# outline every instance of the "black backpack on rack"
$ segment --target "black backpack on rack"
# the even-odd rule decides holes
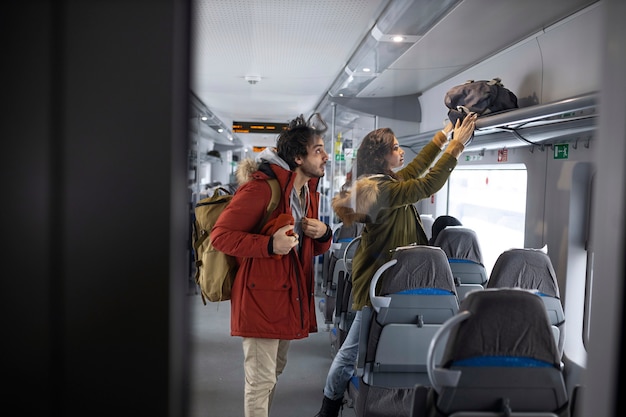
[[[494,78],[491,80],[482,80],[478,81],[470,80],[460,85],[453,87],[446,93],[444,101],[445,105],[450,109],[448,113],[448,118],[454,125],[457,119],[462,119],[471,112],[475,112],[480,116],[518,108],[517,98],[515,94],[503,86],[500,78]]]

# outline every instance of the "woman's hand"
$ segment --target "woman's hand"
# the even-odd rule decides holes
[[[449,143],[445,151],[447,153],[458,159],[464,148],[473,136],[476,120],[478,115],[475,113],[470,113],[464,118],[462,122],[458,119],[457,119],[453,133],[453,138]]]
[[[461,144],[466,145],[472,137],[475,129],[475,122],[478,116],[476,113],[472,112],[465,117],[462,122],[458,118],[454,129],[453,139],[459,141]]]

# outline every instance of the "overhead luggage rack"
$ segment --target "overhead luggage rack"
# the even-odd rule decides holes
[[[526,107],[481,117],[477,120],[476,125],[475,137],[465,149],[469,151],[473,150],[507,148],[536,145],[543,146],[558,142],[573,141],[580,139],[590,140],[596,127],[597,108],[597,93],[590,93],[550,103]],[[398,138],[402,145],[414,149],[418,149],[426,144],[437,131],[429,131],[417,135]]]

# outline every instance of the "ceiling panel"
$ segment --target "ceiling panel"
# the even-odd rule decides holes
[[[389,0],[195,0],[192,11],[192,62],[191,89],[203,103],[228,126],[234,121],[265,121],[284,122],[301,113],[309,114],[321,100],[348,62],[362,40],[368,34]],[[419,93],[457,74],[478,62],[545,28],[560,19],[596,1],[594,0],[463,0],[398,60],[360,93],[358,97],[385,97]],[[238,135],[246,145],[270,146],[275,143],[274,135]],[[246,76],[260,77],[259,81],[253,85],[246,80]],[[392,0],[397,3],[405,3],[411,0]],[[404,22],[412,20],[403,15]]]
[[[380,96],[391,96],[421,92],[532,35],[551,25],[565,16],[569,15],[594,2],[587,0],[524,0],[464,0],[452,12],[448,14],[385,72],[370,84],[360,93],[359,97]]]
[[[238,119],[284,121],[313,108],[344,66],[356,47],[372,27],[386,0],[199,0],[194,3],[192,26],[192,88],[214,113],[225,119]],[[250,84],[245,80],[246,74],[261,77],[258,83]]]

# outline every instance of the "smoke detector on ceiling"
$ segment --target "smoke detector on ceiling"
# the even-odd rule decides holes
[[[247,75],[244,77],[247,82],[252,85],[257,84],[261,79],[261,77],[257,75]]]

